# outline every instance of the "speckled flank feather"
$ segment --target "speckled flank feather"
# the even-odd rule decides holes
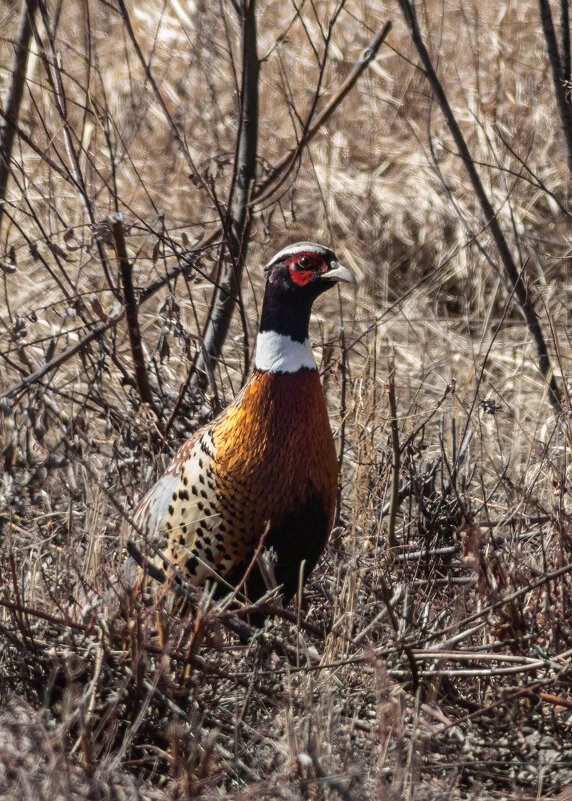
[[[256,371],[240,397],[226,409],[218,420],[200,431],[178,451],[168,469],[137,509],[135,520],[142,531],[163,550],[166,563],[174,563],[197,584],[210,575],[240,579],[269,520],[271,527],[267,539],[278,552],[277,578],[296,589],[299,563],[305,559],[310,570],[325,545],[334,514],[337,479],[336,453],[317,370],[303,369],[293,375]],[[297,527],[303,526],[308,514],[312,530],[305,532],[306,550],[292,558],[293,543],[288,541],[287,521],[292,515],[297,516]],[[296,551],[300,547],[298,531],[292,531]],[[312,511],[312,504],[319,507],[320,515]]]
[[[163,552],[165,567],[176,564],[183,573],[188,573],[196,583],[201,583],[207,575],[212,575],[212,568],[218,566],[220,559],[213,558],[197,564],[192,571],[187,566],[195,540],[205,552],[211,544],[210,539],[218,519],[215,502],[215,480],[211,470],[212,452],[211,425],[199,431],[179,449],[166,471],[143,500],[135,512],[134,521],[154,546]]]

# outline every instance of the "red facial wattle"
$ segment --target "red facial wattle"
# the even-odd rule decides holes
[[[286,260],[291,278],[294,283],[299,286],[304,286],[309,283],[314,273],[318,271],[323,272],[327,271],[327,265],[322,258],[311,252],[308,252],[295,255],[296,256]],[[307,269],[305,263],[303,267],[299,264],[302,258],[308,263]]]
[[[313,270],[301,270],[294,267],[290,267],[289,270],[290,276],[293,282],[298,285],[301,286],[308,284],[311,279],[313,274]]]

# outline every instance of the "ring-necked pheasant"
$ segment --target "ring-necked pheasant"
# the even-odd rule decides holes
[[[315,565],[326,544],[332,526],[337,490],[337,459],[319,375],[307,334],[313,300],[338,282],[357,283],[351,272],[340,264],[331,250],[315,243],[301,242],[281,249],[265,267],[266,286],[252,376],[237,398],[211,423],[203,427],[181,446],[167,469],[136,509],[134,520],[141,532],[160,549],[164,568],[175,565],[178,571],[200,586],[208,577],[235,586],[240,582],[265,532],[264,547],[273,547],[277,557],[274,571],[286,604],[298,590],[301,569],[305,580]],[[244,590],[250,600],[256,600],[267,590],[257,565],[253,566]]]

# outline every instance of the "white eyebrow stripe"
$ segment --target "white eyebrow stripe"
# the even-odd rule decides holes
[[[272,258],[265,267],[265,270],[273,264],[284,260],[290,256],[305,252],[314,252],[323,256],[330,252],[328,248],[317,243],[311,242],[299,242],[287,246],[282,249],[276,254]]]

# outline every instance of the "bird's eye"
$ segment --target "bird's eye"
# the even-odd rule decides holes
[[[307,255],[301,255],[298,260],[297,265],[299,269],[312,269],[312,262],[311,258]]]

